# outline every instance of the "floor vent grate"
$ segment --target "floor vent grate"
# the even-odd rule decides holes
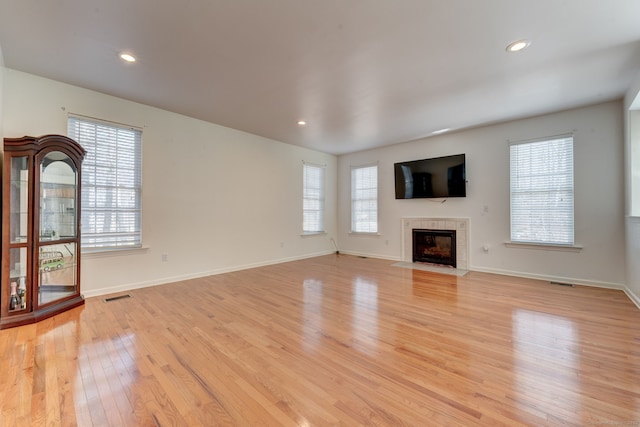
[[[122,299],[130,298],[133,297],[129,294],[124,294],[126,295],[122,295],[113,297],[106,298],[105,297],[104,302],[110,302]]]
[[[553,281],[548,282],[553,285],[556,285],[570,287],[574,287],[575,285],[570,283],[566,283]]]

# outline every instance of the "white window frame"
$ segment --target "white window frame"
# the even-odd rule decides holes
[[[320,234],[325,233],[324,217],[325,197],[325,166],[303,162],[303,235]]]
[[[511,243],[516,244],[567,247],[574,247],[575,240],[574,229],[574,154],[573,133],[549,137],[509,143],[510,159],[510,205]]]
[[[78,142],[87,152],[82,165],[82,177],[81,248],[83,253],[109,252],[142,248],[142,128],[135,127],[69,113],[68,120],[68,136]]]
[[[351,167],[351,233],[358,234],[378,234],[379,227],[378,208],[378,163]]]

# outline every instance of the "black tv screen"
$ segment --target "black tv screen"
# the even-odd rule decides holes
[[[449,156],[402,162],[394,164],[395,186],[395,199],[430,198],[466,197],[466,187],[465,154],[458,154]]]

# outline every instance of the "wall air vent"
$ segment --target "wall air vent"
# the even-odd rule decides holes
[[[125,295],[121,295],[107,298],[104,299],[104,302],[110,302],[122,299],[130,298],[133,297],[129,294],[123,294]]]
[[[556,285],[570,287],[572,287],[576,286],[574,284],[559,282],[553,281],[548,282],[553,285]]]

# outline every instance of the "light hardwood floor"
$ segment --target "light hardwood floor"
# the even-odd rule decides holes
[[[622,291],[582,287],[563,287],[539,281],[472,272],[463,278],[392,266],[390,261],[333,255],[130,291],[131,298],[104,303],[103,298],[88,298],[85,306],[33,325],[0,331],[0,426],[78,425],[85,426],[328,426],[336,425],[417,426],[531,425],[616,426],[640,425],[640,312]]]

